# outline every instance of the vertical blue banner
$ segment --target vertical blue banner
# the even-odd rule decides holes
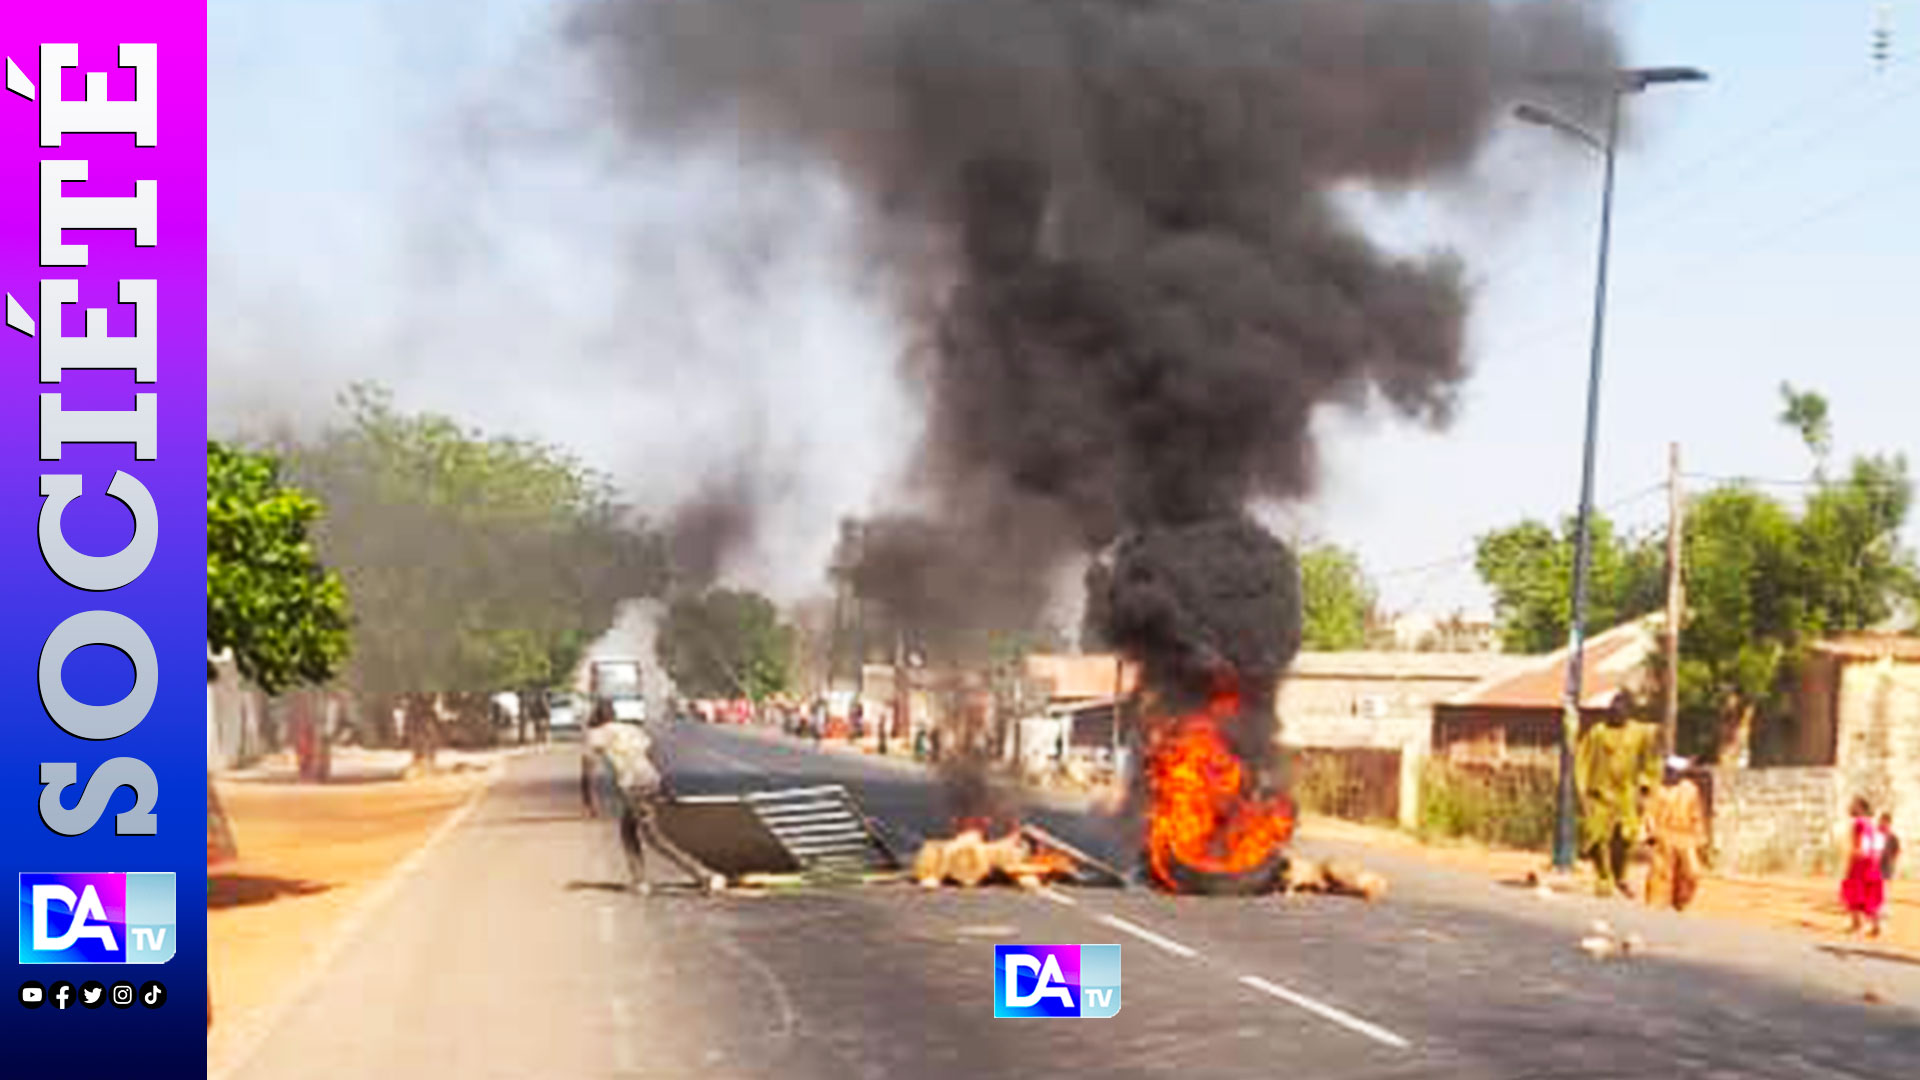
[[[8,723],[0,763],[0,883],[17,890],[18,946],[0,1004],[8,1076],[205,1076],[207,944],[201,840],[205,809],[206,128],[206,6],[200,1],[14,0],[0,22],[7,85],[0,95],[0,291],[5,293],[5,329],[0,331],[0,579],[6,583],[6,618],[0,621],[0,699]],[[114,984],[106,1008],[90,984]]]

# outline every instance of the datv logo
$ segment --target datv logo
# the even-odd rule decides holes
[[[995,1018],[1063,1017],[1078,1018],[1112,1018],[1121,1009],[1121,950],[1118,944],[1097,945],[995,945]]]
[[[169,961],[175,954],[175,874],[165,873],[20,873],[19,878],[19,962],[23,964],[160,964]]]

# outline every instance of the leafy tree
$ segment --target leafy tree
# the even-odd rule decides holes
[[[1679,690],[1683,752],[1717,756],[1720,746],[1738,741],[1750,726],[1756,710],[1779,690],[1811,621],[1798,554],[1795,521],[1779,502],[1747,488],[1728,486],[1693,499],[1684,538],[1683,563],[1689,611],[1680,642]]]
[[[1912,486],[1904,457],[1855,458],[1843,479],[1829,480],[1823,467],[1832,442],[1827,403],[1820,395],[1783,386],[1782,422],[1799,432],[1816,461],[1812,489],[1798,515],[1776,500],[1740,485],[1721,486],[1693,501],[1684,540],[1683,569],[1687,584],[1688,615],[1680,645],[1681,738],[1686,751],[1740,760],[1748,756],[1758,722],[1772,725],[1788,719],[1793,681],[1810,645],[1825,636],[1870,628],[1885,623],[1920,591],[1913,558],[1896,540],[1912,505]]]
[[[671,603],[656,640],[656,654],[680,693],[694,697],[725,698],[744,697],[757,703],[787,690],[791,682],[795,640],[794,630],[783,623],[774,604],[764,596],[748,591],[714,589],[704,593],[683,595]]]
[[[1357,554],[1332,544],[1318,544],[1306,549],[1299,558],[1303,611],[1303,648],[1318,651],[1341,651],[1363,648],[1367,642],[1369,624],[1376,605],[1376,592],[1366,577]]]
[[[1493,590],[1503,647],[1513,653],[1548,653],[1565,645],[1570,631],[1572,577],[1577,520],[1568,519],[1557,534],[1545,524],[1534,519],[1482,536],[1477,544],[1476,567],[1481,578]],[[1605,515],[1595,512],[1590,520],[1590,550],[1587,625],[1590,632],[1605,629],[1661,608],[1664,601],[1665,552],[1658,537],[1619,537]]]
[[[324,509],[314,496],[282,480],[280,461],[275,456],[208,441],[208,639],[213,651],[232,650],[238,672],[270,695],[302,683],[322,683],[333,677],[347,656],[350,641],[347,593],[340,576],[319,564],[308,533]]]
[[[1797,431],[1815,458],[1817,474],[1823,472],[1831,447],[1832,433],[1829,406],[1824,397],[1814,392],[1797,391],[1787,382],[1780,387],[1783,400],[1783,410],[1778,420]]]
[[[402,414],[383,391],[361,385],[345,395],[346,422],[293,454],[302,475],[333,509],[320,536],[321,548],[346,577],[356,599],[360,640],[354,672],[364,689],[376,695],[545,689],[567,678],[591,640],[610,625],[619,601],[661,592],[666,574],[664,543],[614,503],[608,482],[556,448],[524,440],[484,435],[437,414]]]

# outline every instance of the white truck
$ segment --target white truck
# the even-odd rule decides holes
[[[591,696],[596,707],[602,700],[610,704],[616,721],[643,723],[647,718],[646,700],[643,692],[642,665],[638,659],[610,658],[593,661],[590,668]]]

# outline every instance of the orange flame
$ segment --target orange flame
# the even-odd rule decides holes
[[[1257,798],[1249,794],[1246,766],[1233,752],[1222,730],[1239,709],[1238,694],[1222,689],[1206,711],[1176,719],[1156,738],[1147,763],[1151,800],[1147,842],[1150,869],[1161,886],[1178,891],[1179,885],[1171,869],[1176,864],[1205,873],[1231,875],[1258,869],[1290,840],[1295,825],[1291,807],[1283,797]]]

